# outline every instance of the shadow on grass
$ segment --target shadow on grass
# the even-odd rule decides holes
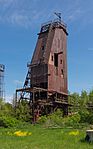
[[[93,141],[90,141],[88,137],[87,139],[87,135],[86,137],[81,139],[80,142],[82,143],[89,144],[93,145]]]

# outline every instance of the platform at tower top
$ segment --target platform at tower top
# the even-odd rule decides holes
[[[67,35],[68,35],[67,31],[66,30],[67,26],[63,21],[58,19],[54,19],[54,20],[49,21],[42,24],[41,25],[41,30],[39,34],[43,32],[45,32],[49,30],[50,26],[55,27],[60,27],[64,29]]]

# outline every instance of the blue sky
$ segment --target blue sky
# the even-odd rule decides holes
[[[87,0],[83,1],[79,0],[19,0],[0,0],[0,63],[2,63],[6,66],[5,73],[5,94],[7,101],[11,100],[12,97],[15,92],[16,88],[22,87],[27,71],[27,62],[30,61],[34,50],[37,38],[37,33],[39,32],[41,24],[55,18],[53,12],[62,12],[62,18],[68,26],[68,34],[69,32],[68,41],[68,88],[70,92],[81,92],[81,90],[85,89],[88,91],[93,88],[93,63],[92,65],[93,59],[93,16],[93,0]]]

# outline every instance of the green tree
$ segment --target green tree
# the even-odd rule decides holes
[[[17,119],[28,122],[31,122],[31,110],[29,104],[27,100],[21,100],[17,105],[16,109],[15,110],[15,115]]]
[[[92,89],[89,93],[89,100],[87,105],[90,113],[93,113],[93,91]]]
[[[79,102],[79,109],[82,110],[87,108],[87,104],[89,100],[89,98],[88,94],[84,89],[81,93],[80,99]]]
[[[72,93],[74,94],[70,94],[68,98],[68,103],[71,105],[69,109],[69,112],[77,112],[78,110],[79,105],[80,95],[77,93]]]

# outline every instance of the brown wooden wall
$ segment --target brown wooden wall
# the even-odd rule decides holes
[[[53,90],[61,93],[62,92],[68,93],[67,92],[67,55],[67,37],[66,28],[64,31],[64,28],[60,27],[54,27],[50,26],[50,27],[47,31],[43,32],[39,32],[41,33],[39,34],[35,50],[33,55],[32,62],[31,62],[33,66],[31,69],[31,84],[32,88],[34,86],[47,88],[49,90]],[[57,60],[59,61],[55,61],[55,59]],[[44,82],[44,87],[43,85]]]
[[[54,90],[60,92],[66,92],[67,94],[67,59],[66,44],[67,46],[66,40],[67,36],[66,38],[66,34],[63,30],[63,29],[56,28],[55,31],[54,37],[53,40],[51,49],[49,58],[48,67],[48,72],[50,75],[48,78],[48,88],[52,90]],[[54,53],[57,53],[58,55],[58,67],[56,67],[54,63],[55,63],[55,60]],[[60,53],[61,52],[63,53]]]

